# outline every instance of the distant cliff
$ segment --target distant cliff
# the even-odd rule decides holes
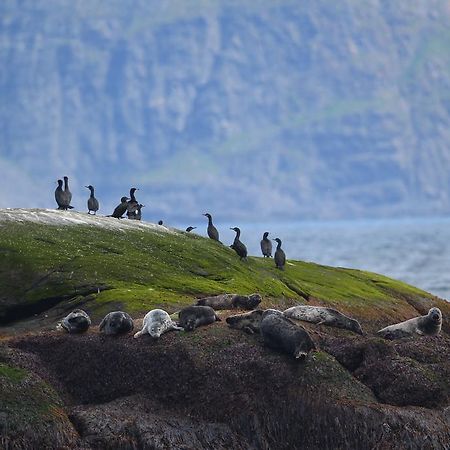
[[[3,68],[0,78],[0,157],[3,181],[0,191],[0,206],[53,206],[53,182],[64,174],[71,176],[75,207],[84,208],[88,191],[82,186],[94,183],[105,214],[133,184],[141,188],[140,198],[147,207],[145,213],[158,218],[196,217],[207,207],[220,219],[234,217],[265,219],[279,213],[282,218],[324,218],[445,213],[450,212],[450,127],[450,8],[444,0],[418,0],[408,1],[358,0],[298,2],[288,0],[228,1],[132,1],[89,2],[10,0],[0,3],[0,62]]]

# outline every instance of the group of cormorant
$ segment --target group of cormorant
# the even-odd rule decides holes
[[[135,197],[135,193],[139,188],[132,187],[130,190],[130,197],[121,197],[120,203],[108,217],[113,217],[121,219],[125,213],[129,219],[136,220],[141,220],[141,210],[145,205],[139,203]],[[55,199],[58,205],[58,210],[63,210],[74,209],[70,204],[72,198],[72,194],[69,188],[68,177],[64,176],[62,180],[57,180],[58,186],[55,191]],[[240,240],[241,230],[237,227],[229,228],[237,233],[233,242],[230,246],[237,254],[241,260],[247,260],[247,249],[244,243]],[[274,257],[275,264],[277,268],[283,270],[286,262],[286,257],[284,252],[281,248],[282,241],[278,238],[276,238],[277,245]],[[89,215],[92,210],[94,216],[99,209],[99,203],[94,194],[94,187],[91,185],[85,187],[91,191],[87,203]],[[268,236],[269,232],[265,232],[260,244],[263,257],[272,257],[272,243]],[[208,218],[207,233],[210,239],[214,240],[220,243],[218,229],[213,225],[212,216],[208,213],[202,214]],[[185,229],[187,233],[197,228],[190,226]],[[164,221],[160,220],[157,224],[162,225]],[[64,179],[64,190],[63,187],[63,181]]]
[[[241,260],[246,260],[247,256],[247,249],[244,243],[240,240],[241,230],[237,227],[232,227],[231,230],[235,231],[236,235],[233,242],[230,246],[237,254]],[[279,238],[275,238],[277,245],[274,257],[275,264],[278,269],[284,270],[286,259],[285,253],[281,247],[282,242]],[[262,240],[260,242],[261,250],[264,257],[272,257],[272,243],[270,239],[268,239],[269,232],[264,232]],[[218,229],[213,225],[211,213],[202,214],[208,218],[207,234],[210,238],[220,243]],[[185,231],[190,231],[196,227],[188,227]]]

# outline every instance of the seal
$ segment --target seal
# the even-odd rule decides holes
[[[158,338],[164,333],[171,330],[182,330],[183,328],[178,327],[172,320],[167,312],[163,310],[159,309],[155,309],[148,312],[145,316],[143,321],[143,325],[142,329],[138,332],[134,334],[134,338],[137,338],[142,335],[146,333],[150,334],[150,336],[154,338]]]
[[[226,321],[230,328],[242,330],[249,334],[260,333],[260,326],[264,310],[255,310],[250,312],[231,316],[227,317]]]
[[[264,341],[265,345],[271,348],[288,354],[299,360],[304,360],[310,351],[316,348],[310,336],[304,328],[297,325],[282,313],[275,310],[266,310],[263,314],[260,327],[260,331]]]
[[[199,326],[208,324],[221,320],[216,314],[213,308],[209,306],[199,306],[195,305],[184,308],[179,312],[179,326],[183,327],[184,331],[192,331]]]
[[[403,322],[388,326],[378,331],[377,334],[386,339],[397,339],[405,337],[410,337],[416,335],[421,335],[434,336],[440,333],[442,325],[442,311],[438,308],[434,307],[429,310],[427,315],[416,317]]]
[[[197,301],[196,306],[210,306],[215,310],[238,309],[252,310],[258,306],[262,299],[260,295],[256,293],[249,295],[225,294],[202,298]]]
[[[346,329],[362,335],[363,333],[362,329],[358,321],[349,317],[338,311],[332,308],[317,306],[300,305],[289,308],[284,311],[284,315],[290,318],[313,323],[320,325],[322,324],[334,327]]]
[[[59,325],[68,332],[72,334],[81,333],[87,331],[91,324],[91,319],[85,311],[80,309],[76,309],[66,316]]]
[[[119,311],[115,311],[109,313],[104,317],[99,326],[99,331],[103,332],[107,335],[114,335],[125,334],[133,330],[134,326],[132,318],[125,312]]]

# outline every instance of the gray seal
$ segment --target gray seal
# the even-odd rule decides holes
[[[179,313],[179,326],[183,327],[184,331],[192,331],[199,326],[203,325],[207,325],[221,320],[216,314],[213,308],[209,306],[190,306],[182,309]]]
[[[349,317],[338,311],[332,308],[317,306],[300,305],[289,308],[284,311],[284,315],[290,318],[304,321],[314,323],[319,325],[323,324],[329,326],[346,329],[362,335],[363,333],[362,329],[358,321]]]
[[[81,333],[87,331],[91,324],[91,319],[85,311],[80,309],[76,309],[69,314],[64,318],[60,324],[60,326],[68,332],[72,334]]]
[[[139,332],[135,333],[134,338],[137,338],[142,335],[147,333],[154,338],[158,338],[164,333],[171,330],[183,330],[183,328],[178,327],[172,320],[167,312],[163,310],[159,309],[154,309],[147,313],[144,318],[143,323],[143,327]]]
[[[260,326],[264,310],[255,310],[250,312],[231,316],[227,317],[226,321],[230,328],[242,330],[249,334],[260,333]]]
[[[125,312],[119,311],[115,311],[107,314],[103,319],[99,326],[99,330],[107,335],[114,335],[125,334],[133,330],[134,326],[132,318]]]
[[[210,306],[215,310],[236,309],[240,309],[251,310],[257,307],[261,302],[261,296],[256,293],[249,295],[225,294],[203,298],[198,300],[196,304],[198,306]]]
[[[395,339],[417,335],[421,335],[434,336],[440,333],[442,325],[442,313],[439,308],[434,307],[429,310],[427,315],[416,317],[403,322],[388,326],[378,331],[377,334],[387,339]]]
[[[297,325],[279,311],[273,310],[266,310],[263,314],[260,327],[260,331],[264,341],[265,345],[271,348],[288,354],[299,360],[304,360],[310,351],[316,348],[308,332],[302,327]]]

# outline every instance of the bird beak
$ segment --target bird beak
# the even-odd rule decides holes
[[[234,230],[234,228],[230,228],[230,230]]]
[[[89,189],[89,186],[85,186],[85,187]]]

